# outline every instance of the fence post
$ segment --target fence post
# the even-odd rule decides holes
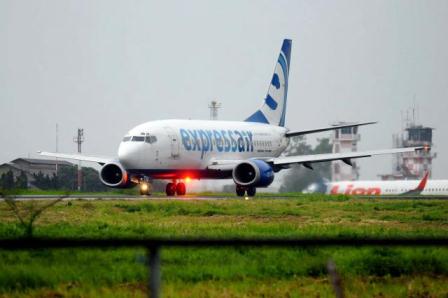
[[[327,267],[328,271],[335,295],[336,298],[344,298],[344,293],[342,285],[342,281],[336,269],[336,266],[334,262],[330,259],[327,264]]]
[[[148,287],[149,287],[148,291],[149,295],[150,298],[159,298],[160,296],[161,273],[160,268],[160,247],[155,245],[155,246],[148,247],[149,253],[149,282]]]

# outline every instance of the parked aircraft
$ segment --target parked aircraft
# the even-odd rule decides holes
[[[427,171],[421,180],[388,180],[384,181],[380,180],[376,181],[350,181],[328,182],[320,182],[311,184],[304,192],[309,193],[343,194],[348,195],[366,195],[368,196],[383,195],[448,195],[448,180],[428,180],[429,174]]]
[[[358,152],[293,156],[280,156],[288,145],[291,137],[348,127],[367,125],[373,122],[325,127],[311,130],[291,131],[285,126],[292,40],[284,39],[267,94],[260,108],[243,121],[168,120],[152,121],[144,123],[133,128],[125,135],[118,148],[118,157],[105,158],[72,154],[41,152],[42,155],[59,158],[81,160],[99,163],[103,167],[100,171],[100,180],[109,187],[126,188],[139,184],[141,194],[148,194],[149,189],[148,184],[151,179],[164,179],[172,181],[166,184],[166,192],[168,196],[186,194],[186,186],[184,181],[191,179],[234,179],[237,196],[254,196],[258,187],[267,187],[273,182],[275,173],[294,164],[301,164],[308,168],[312,168],[312,163],[339,160],[351,165],[351,159],[367,157],[376,155],[416,151],[424,148],[418,147]]]

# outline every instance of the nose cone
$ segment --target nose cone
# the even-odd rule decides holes
[[[119,161],[123,166],[126,169],[138,169],[139,167],[141,157],[142,145],[141,143],[135,142],[122,142],[119,147],[118,154]]]

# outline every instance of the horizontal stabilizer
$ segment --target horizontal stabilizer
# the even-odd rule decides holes
[[[291,131],[286,133],[286,137],[292,137],[321,132],[326,131],[339,129],[344,128],[355,127],[374,124],[378,123],[376,122],[365,122],[363,123],[358,123],[343,125],[339,125],[326,127],[315,129],[299,131]]]

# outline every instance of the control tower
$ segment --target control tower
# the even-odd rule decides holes
[[[432,161],[436,156],[436,154],[430,151],[423,150],[418,152],[413,152],[398,154],[394,157],[393,170],[393,174],[401,179],[418,179],[424,176],[425,171],[429,171],[431,176],[432,170]],[[432,139],[432,134],[433,128],[422,126],[424,125],[411,125],[404,130],[401,134],[395,134],[393,137],[394,146],[398,148],[401,147],[428,146],[431,148],[433,144]]]
[[[392,174],[379,175],[384,180],[413,179],[415,180],[423,177],[425,172],[429,171],[431,178],[432,170],[432,160],[438,155],[429,150],[424,150],[416,152],[401,153],[394,156]],[[434,128],[428,127],[420,124],[416,124],[414,116],[411,121],[406,120],[405,127],[401,133],[395,134],[393,136],[393,146],[397,148],[403,147],[428,146],[432,149],[433,144],[432,137]]]
[[[332,134],[331,141],[333,145],[332,153],[357,152],[357,142],[360,141],[360,135],[358,132],[358,127],[348,127],[343,129],[334,130]],[[331,175],[332,181],[348,181],[358,180],[359,176],[359,168],[357,165],[356,161],[352,160],[352,166],[346,164],[341,161],[333,161],[331,165]],[[344,122],[337,122],[332,125],[343,125],[354,124],[356,123]]]

